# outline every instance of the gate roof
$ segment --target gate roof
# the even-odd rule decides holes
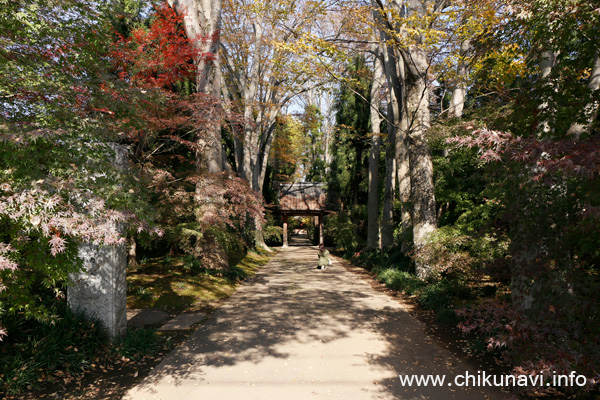
[[[286,184],[280,184],[279,199],[279,209],[282,211],[326,211],[326,192],[323,183],[303,182],[296,182],[298,183]]]

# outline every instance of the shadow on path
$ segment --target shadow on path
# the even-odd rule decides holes
[[[292,247],[280,251],[260,272],[205,321],[203,325],[180,347],[171,353],[144,381],[125,396],[128,400],[149,399],[199,399],[203,398],[228,399],[345,399],[501,399],[500,393],[471,388],[448,386],[457,374],[464,374],[468,367],[434,342],[425,333],[425,327],[408,313],[401,303],[373,289],[357,275],[348,271],[336,261],[325,271],[316,270],[317,252],[316,247]],[[446,383],[441,387],[401,386],[398,374],[446,374]]]

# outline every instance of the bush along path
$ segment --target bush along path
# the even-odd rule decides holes
[[[389,399],[406,398],[483,399],[501,399],[503,394],[492,389],[454,385],[455,379],[466,374],[477,375],[477,368],[455,357],[427,334],[425,325],[410,315],[406,305],[384,293],[373,289],[370,283],[348,269],[338,259],[325,271],[317,270],[317,249],[313,247],[292,247],[282,250],[249,282],[244,285],[207,319],[191,337],[169,355],[138,385],[125,395],[126,400],[198,398],[239,399],[293,398],[298,399]],[[405,380],[434,375],[446,380],[443,384],[422,386]]]

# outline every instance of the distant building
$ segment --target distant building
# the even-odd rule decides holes
[[[319,239],[319,244],[323,244],[323,216],[327,213],[326,206],[326,198],[327,196],[324,183],[305,182],[297,182],[295,183],[283,183],[279,185],[279,205],[273,208],[273,212],[283,215],[283,248],[288,246],[287,230],[288,220],[289,216],[310,216],[315,217],[318,225]]]

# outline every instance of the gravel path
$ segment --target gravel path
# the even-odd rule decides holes
[[[259,273],[253,280],[244,285],[214,313],[199,328],[184,344],[176,349],[139,385],[125,395],[126,400],[157,399],[187,400],[195,399],[234,400],[411,399],[502,399],[500,392],[470,387],[456,387],[454,377],[468,373],[477,376],[476,372],[454,357],[425,334],[425,327],[409,313],[401,303],[385,294],[374,290],[363,278],[347,270],[337,260],[325,271],[316,270],[317,249],[313,247],[292,247],[281,250]],[[446,382],[440,387],[402,386],[398,375],[446,374]]]

